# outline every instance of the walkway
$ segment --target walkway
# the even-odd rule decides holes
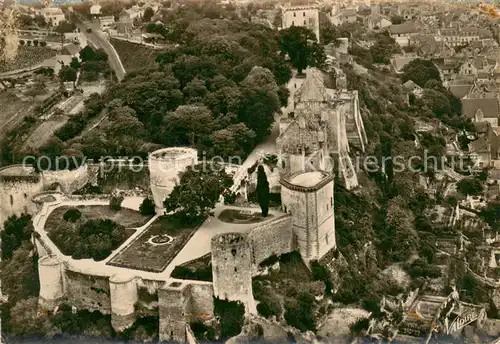
[[[219,204],[215,209],[215,217],[210,217],[195,233],[164,271],[158,273],[106,265],[114,256],[127,247],[138,237],[143,234],[159,216],[155,216],[144,225],[136,229],[135,233],[129,238],[105,260],[97,262],[92,259],[84,259],[76,260],[68,256],[63,255],[57,247],[49,238],[44,228],[46,220],[52,211],[60,206],[103,205],[108,205],[109,201],[105,199],[77,200],[69,200],[56,193],[55,196],[58,201],[44,204],[40,212],[33,217],[34,230],[39,233],[44,243],[50,251],[66,263],[70,270],[90,275],[111,277],[116,274],[124,276],[134,276],[149,280],[164,281],[171,280],[170,275],[176,266],[193,260],[211,252],[211,238],[219,234],[234,232],[247,233],[259,224],[238,224],[222,222],[216,218],[224,209],[237,209],[260,212],[260,208],[244,208]],[[143,197],[125,197],[121,207],[137,210],[143,201]],[[271,221],[284,213],[276,210],[270,210],[270,214],[275,215],[268,220]]]

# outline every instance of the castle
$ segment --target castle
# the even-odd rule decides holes
[[[260,223],[249,226],[230,225],[230,231],[219,228],[212,231],[210,244],[192,253],[200,257],[210,253],[213,282],[174,279],[170,276],[175,266],[188,263],[183,250],[192,250],[191,241],[187,241],[166,268],[160,273],[107,264],[111,258],[99,262],[89,259],[74,259],[64,255],[50,239],[44,227],[50,212],[62,206],[108,205],[109,197],[96,198],[69,195],[93,180],[94,169],[84,164],[75,170],[37,173],[30,167],[15,165],[0,171],[0,186],[4,191],[2,197],[7,197],[7,207],[2,208],[2,217],[25,212],[33,214],[34,235],[33,239],[39,258],[38,262],[40,285],[39,308],[51,313],[61,301],[83,310],[96,311],[111,315],[111,324],[118,332],[129,328],[139,316],[152,315],[159,317],[160,341],[187,342],[193,335],[189,325],[193,321],[214,318],[214,297],[242,302],[247,314],[256,314],[256,304],[252,292],[252,279],[259,271],[259,264],[273,255],[281,255],[298,249],[305,263],[328,257],[327,253],[336,250],[334,207],[334,175],[321,168],[329,168],[318,159],[312,168],[294,163],[300,158],[319,152],[325,157],[330,155],[336,146],[339,157],[348,157],[349,143],[364,149],[366,141],[357,103],[357,93],[326,88],[322,73],[314,69],[307,71],[307,76],[294,96],[293,109],[280,123],[280,135],[276,144],[283,154],[282,164],[286,165],[280,178],[282,209]],[[163,202],[177,182],[179,173],[198,162],[196,149],[175,147],[151,152],[148,162],[150,183],[157,214],[151,221],[164,214]],[[110,255],[114,257],[127,248],[148,228],[146,224]],[[14,191],[21,188],[26,191],[21,197]],[[127,198],[122,206],[127,208]]]
[[[335,70],[335,80],[327,80],[331,75],[314,68],[307,69],[305,78],[294,78],[290,81],[289,88],[291,92],[290,101],[286,109],[287,116],[283,116],[280,121],[280,132],[277,143],[281,159],[281,167],[288,173],[293,173],[306,169],[305,162],[312,168],[330,171],[333,167],[337,163],[347,189],[355,188],[358,184],[355,168],[349,154],[352,146],[364,153],[367,142],[368,142],[360,112],[358,95],[357,91],[348,91],[346,87],[345,74],[339,69]],[[329,82],[336,87],[331,89],[325,85]]]

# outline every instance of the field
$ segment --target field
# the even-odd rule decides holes
[[[76,208],[81,211],[83,216],[87,219],[109,219],[127,228],[135,228],[144,225],[151,218],[142,215],[138,212],[130,209],[123,208],[119,211],[113,211],[108,206],[102,205],[97,205],[95,206],[77,206]],[[72,207],[68,206],[63,206],[55,209],[48,217],[45,226],[45,231],[50,232],[51,228],[56,228],[61,221],[63,221],[63,214]]]
[[[22,101],[9,91],[0,92],[0,139],[4,137],[8,131],[14,128],[26,115],[30,114],[34,106],[31,102],[24,102]]]
[[[0,63],[0,73],[6,72],[19,69],[23,69],[29,67],[35,66],[39,64],[45,60],[53,57],[57,55],[57,51],[47,47],[36,47],[20,46],[17,55],[15,59],[9,62]]]
[[[57,119],[47,121],[40,124],[36,129],[30,136],[28,140],[24,144],[25,149],[26,148],[36,149],[42,146],[52,137],[55,132],[67,122],[68,118],[65,117],[60,120],[55,120]]]
[[[143,69],[151,68],[156,66],[155,59],[158,55],[162,54],[162,50],[156,50],[152,48],[138,44],[111,38],[110,41],[115,48],[119,56],[125,70],[128,73],[134,72]]]
[[[128,247],[119,253],[106,264],[110,265],[152,272],[161,272],[166,268],[177,254],[189,240],[196,230],[198,226],[187,227],[178,220],[168,216],[164,216],[155,221],[151,226]],[[149,243],[150,239],[161,234],[165,234],[174,239],[171,243],[156,245]]]

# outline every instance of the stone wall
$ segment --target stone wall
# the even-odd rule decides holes
[[[252,313],[256,313],[252,290],[252,251],[248,235],[240,233],[227,233],[218,235],[212,238],[211,245],[214,296],[224,300],[235,301],[240,301],[244,303],[247,312]]]
[[[160,341],[170,341],[185,342],[186,338],[186,321],[184,315],[184,309],[186,309],[186,286],[180,282],[174,282],[158,291],[159,305],[159,337]]]
[[[105,277],[93,276],[71,271],[66,269],[65,278],[65,295],[69,303],[78,309],[82,309],[90,311],[99,311],[104,314],[111,314],[111,305],[109,279]]]
[[[249,234],[249,239],[251,243],[252,251],[252,263],[255,269],[259,263],[274,254],[279,255],[293,251],[293,237],[291,216],[287,214],[280,217],[274,220],[270,221],[251,230]]]
[[[0,173],[0,228],[2,228],[4,223],[10,216],[15,215],[19,216],[24,213],[31,214],[35,213],[37,209],[36,205],[31,201],[31,197],[43,191],[43,180],[37,174],[29,175],[15,175],[17,171],[13,171],[9,168],[3,170],[4,174]]]
[[[190,284],[187,290],[188,301],[187,306],[187,314],[189,314],[189,322],[206,319],[214,316],[214,309],[213,296],[214,292],[212,283],[208,282],[203,284],[199,283],[194,284]]]
[[[42,177],[44,184],[44,188],[47,189],[55,183],[60,184],[62,192],[70,194],[86,185],[89,181],[89,173],[87,165],[83,165],[78,168],[73,170],[47,171],[42,172]]]

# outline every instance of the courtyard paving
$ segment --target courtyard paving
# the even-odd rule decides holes
[[[219,234],[233,232],[246,233],[259,224],[242,224],[221,222],[217,217],[224,209],[232,209],[256,212],[260,212],[260,208],[254,207],[245,208],[218,204],[214,210],[214,216],[207,219],[193,235],[167,267],[161,272],[150,272],[128,268],[107,265],[117,254],[127,248],[141,235],[145,232],[158,217],[157,215],[150,219],[147,223],[140,227],[117,249],[105,260],[97,262],[92,259],[83,259],[77,260],[62,254],[55,244],[49,239],[44,227],[47,219],[51,212],[61,206],[79,206],[108,205],[108,200],[102,199],[80,200],[72,200],[56,195],[56,201],[44,204],[42,210],[34,216],[33,222],[35,229],[40,235],[43,241],[53,253],[63,260],[70,270],[91,275],[104,276],[110,277],[116,274],[124,276],[135,276],[150,280],[166,281],[171,280],[170,275],[176,266],[200,257],[211,252],[211,238]],[[122,207],[138,211],[144,197],[126,197],[122,203]],[[270,220],[284,214],[280,211],[271,209],[270,214],[274,215]]]

